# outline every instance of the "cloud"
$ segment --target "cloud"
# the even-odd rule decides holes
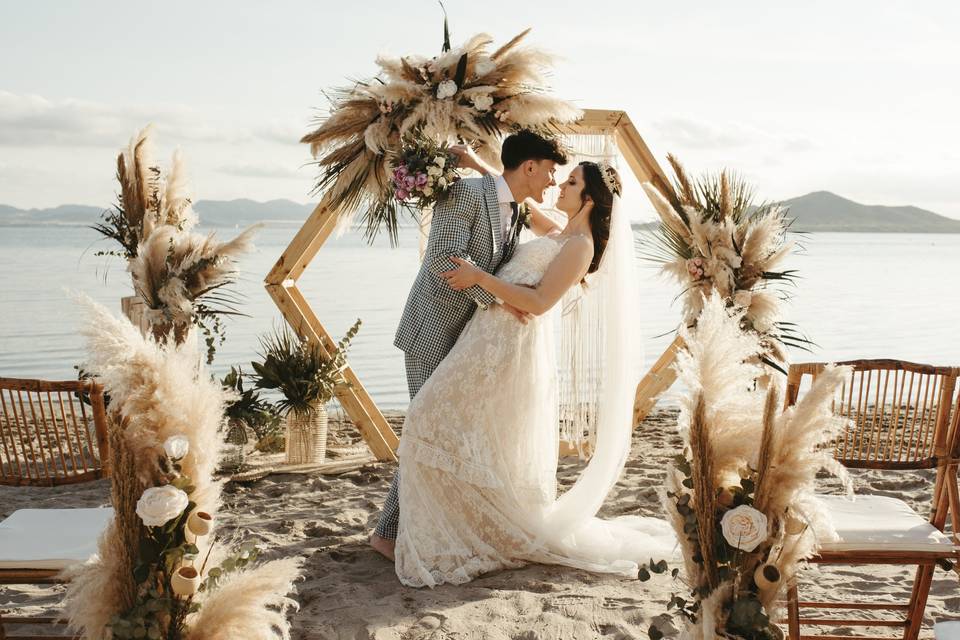
[[[227,123],[217,114],[207,113],[186,105],[170,104],[155,106],[110,104],[74,99],[53,100],[37,95],[0,91],[0,146],[36,146],[121,147],[134,132],[150,122],[155,123],[158,134],[172,143],[198,142],[224,144],[235,144],[255,142],[295,145],[305,129],[296,122],[278,119],[254,123]]]
[[[218,171],[227,175],[242,177],[267,178],[278,178],[304,180],[304,174],[287,165],[279,163],[261,163],[257,164],[247,163],[238,163],[219,167]]]
[[[655,131],[668,146],[694,150],[737,149],[748,147],[760,147],[768,151],[776,150],[794,153],[810,151],[817,148],[815,141],[805,136],[791,132],[772,132],[750,125],[734,122],[719,124],[690,117],[674,116],[655,121],[652,125]]]

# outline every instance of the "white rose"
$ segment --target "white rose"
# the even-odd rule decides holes
[[[437,185],[442,188],[447,186],[447,181],[444,177],[440,177],[437,181]]]
[[[743,551],[751,552],[768,538],[768,526],[767,517],[761,512],[747,505],[742,505],[725,513],[721,521],[721,527],[724,538],[728,544]]]
[[[457,84],[452,80],[443,80],[438,86],[436,95],[438,99],[445,99],[454,96],[458,90]]]
[[[474,70],[477,76],[480,77],[492,72],[496,68],[496,64],[490,57],[483,57],[478,59],[474,66]]]
[[[431,187],[427,186],[428,187],[424,187],[422,191],[424,196],[430,196],[433,194],[433,190]]]
[[[489,110],[493,104],[493,98],[488,94],[483,94],[472,97],[473,106],[479,111],[484,112]]]
[[[440,176],[443,172],[441,168],[432,165],[427,168],[427,172],[428,176]]]
[[[189,498],[185,492],[171,485],[160,486],[146,489],[137,503],[136,513],[147,527],[161,526],[182,513],[189,503]]]
[[[446,158],[445,157],[441,155],[442,156],[437,156],[434,160],[433,164],[441,169],[445,167],[446,162]]]
[[[174,460],[178,460],[186,456],[189,450],[189,441],[187,437],[180,435],[172,436],[163,443],[163,447],[168,457]]]

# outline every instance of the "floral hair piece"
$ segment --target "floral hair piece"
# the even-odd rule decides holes
[[[621,194],[621,186],[616,171],[612,165],[605,161],[598,162],[598,165],[602,178],[608,190],[614,195],[619,197]]]

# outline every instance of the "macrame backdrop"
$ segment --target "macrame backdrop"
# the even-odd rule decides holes
[[[603,319],[600,314],[600,296],[604,295],[603,291],[591,290],[591,277],[587,276],[585,285],[572,288],[565,296],[560,306],[558,355],[560,438],[573,446],[584,457],[595,443],[596,433],[597,399],[601,398],[604,344],[605,340]],[[619,153],[613,135],[580,135],[564,135],[564,141],[572,153],[562,178],[582,161],[607,162],[619,170],[618,161]],[[550,215],[560,216],[559,223],[565,223],[565,218],[551,205]],[[554,204],[558,190],[554,189],[551,194]]]

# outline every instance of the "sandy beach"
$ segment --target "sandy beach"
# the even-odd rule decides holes
[[[535,566],[488,575],[465,586],[418,590],[400,586],[389,563],[365,544],[389,485],[394,465],[375,463],[338,475],[303,474],[270,476],[256,481],[228,484],[221,516],[225,533],[259,541],[265,549],[265,559],[295,555],[306,557],[305,579],[297,585],[300,610],[292,615],[295,639],[370,639],[471,638],[512,639],[645,638],[652,619],[662,615],[671,592],[682,594],[685,586],[664,575],[644,583],[559,567]],[[600,515],[661,515],[658,495],[667,462],[681,444],[675,430],[676,410],[656,410],[635,433],[633,450],[624,475]],[[908,599],[913,571],[880,567],[839,567],[822,571],[809,569],[800,596],[854,593],[885,601]],[[20,508],[94,507],[108,504],[109,484],[105,480],[78,486],[49,489],[0,487],[0,518]],[[867,471],[855,473],[856,491],[900,497],[924,514],[933,478],[933,471],[899,473]],[[960,618],[960,588],[956,573],[936,571],[921,637],[931,638],[933,621]],[[32,603],[27,613],[36,613],[58,600],[60,594],[31,588],[0,588],[0,608]],[[567,458],[560,464],[561,483],[572,483],[583,463]],[[840,628],[840,635],[883,635],[884,628]],[[403,416],[390,415],[396,426]]]

